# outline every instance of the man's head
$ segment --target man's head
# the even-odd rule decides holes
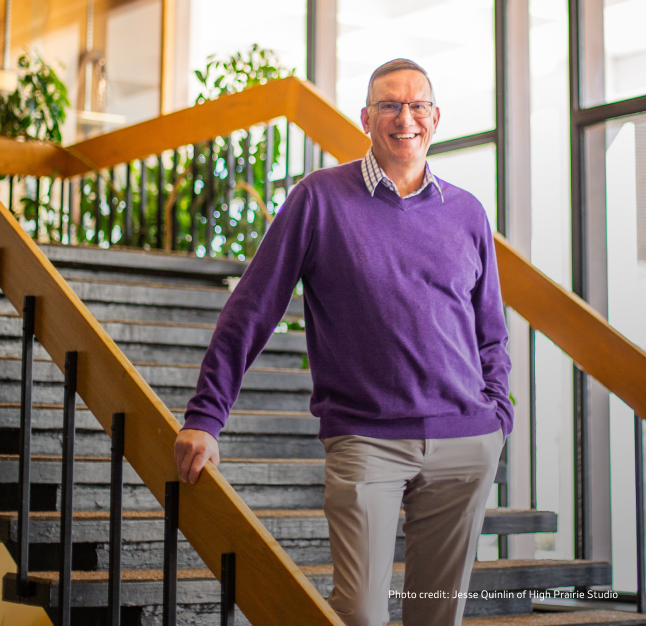
[[[367,106],[360,112],[365,133],[370,133],[373,145],[373,151],[380,165],[387,172],[392,167],[416,170],[423,168],[427,152],[440,117],[439,109],[435,106],[432,85],[424,69],[415,63],[405,59],[396,59],[377,68],[371,77],[368,89]],[[428,105],[410,105],[411,102],[433,102],[429,116],[423,117],[428,111]],[[393,104],[379,106],[380,103],[389,102]]]

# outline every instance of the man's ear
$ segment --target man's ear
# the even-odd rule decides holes
[[[361,119],[364,131],[367,135],[370,131],[369,116],[367,107],[364,107],[361,111]]]

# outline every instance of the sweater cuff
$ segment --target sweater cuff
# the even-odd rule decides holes
[[[200,430],[208,433],[214,437],[217,441],[220,432],[224,425],[215,418],[197,415],[187,416],[184,425],[181,430]]]

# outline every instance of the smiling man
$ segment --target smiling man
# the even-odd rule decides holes
[[[402,504],[405,514],[405,577],[402,597],[404,626],[455,626],[461,623],[487,497],[494,479],[502,446],[512,427],[512,410],[508,395],[509,359],[505,349],[507,339],[492,237],[483,207],[472,195],[433,176],[425,158],[440,117],[428,75],[418,64],[399,58],[378,68],[371,78],[361,121],[373,144],[365,159],[312,173],[293,189],[218,319],[213,338],[203,362],[196,393],[187,406],[185,426],[177,438],[176,457],[180,479],[194,483],[207,460],[219,463],[217,438],[240,391],[243,375],[262,351],[285,312],[297,281],[302,278],[308,354],[313,383],[310,411],[321,419],[319,435],[326,453],[324,511],[329,523],[334,587],[327,600],[347,626],[383,626],[389,622],[388,605],[398,523]]]

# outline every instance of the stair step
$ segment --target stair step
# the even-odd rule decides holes
[[[66,279],[76,294],[85,302],[92,304],[119,304],[134,308],[129,310],[139,313],[133,319],[147,319],[146,312],[155,307],[161,307],[187,311],[191,310],[206,311],[217,314],[224,306],[231,295],[229,288],[165,284],[143,278],[136,282],[123,281],[120,277],[109,280],[99,280],[70,276],[68,271]],[[301,296],[293,296],[287,308],[285,316],[298,319],[303,317],[303,301]]]
[[[251,368],[245,375],[242,382],[242,390],[234,406],[238,410],[253,410],[260,407],[267,410],[284,411],[305,411],[309,410],[312,387],[312,379],[308,370],[271,368]],[[165,406],[176,407],[185,406],[194,394],[199,373],[199,367],[188,365],[174,365],[134,364],[138,370],[151,386]],[[63,397],[63,375],[53,362],[46,360],[34,360],[34,373],[33,401],[38,404],[59,404]],[[0,357],[0,371],[2,375],[0,382],[0,403],[15,403],[20,401],[20,376],[21,364],[20,359],[12,357]]]
[[[255,509],[255,514],[275,539],[328,539],[328,525],[322,509],[289,510]],[[500,509],[486,509],[483,534],[514,534],[556,531],[556,514],[547,511]],[[123,511],[123,542],[163,541],[163,511]],[[107,542],[109,535],[109,511],[78,511],[74,513],[73,538],[74,543],[94,543]],[[30,543],[58,543],[60,526],[60,514],[56,512],[31,513]],[[0,513],[0,541],[17,541],[17,512]],[[402,523],[404,515],[402,510],[397,533],[398,537],[403,537]]]
[[[98,318],[104,328],[131,361],[150,362],[168,364],[200,364],[209,345],[215,328],[214,319],[208,324],[171,323],[111,320]],[[301,369],[303,358],[307,351],[305,335],[304,331],[290,331],[286,333],[274,333],[263,351],[255,363],[255,367],[293,367]],[[0,353],[4,356],[21,357],[22,318],[16,314],[0,316]],[[49,360],[48,353],[36,342],[34,357]]]
[[[307,412],[291,411],[293,412],[261,410],[250,411],[232,410],[223,431],[232,434],[240,433],[249,434],[319,435],[319,419]],[[34,405],[32,421],[34,430],[43,430],[62,431],[63,421],[63,404]],[[103,433],[110,442],[109,437],[93,414],[84,406],[76,406],[76,430],[88,430]],[[1,403],[0,408],[0,428],[20,428],[20,405],[16,403]],[[184,409],[170,409],[181,424],[184,420]]]
[[[639,614],[622,611],[596,610],[588,610],[586,611],[558,612],[554,613],[534,613],[525,615],[502,616],[493,618],[485,617],[464,618],[462,626],[618,626],[625,624],[632,626],[646,626],[646,615]],[[402,626],[402,623],[392,623],[388,626]]]
[[[471,592],[509,590],[500,605],[514,606],[514,599],[520,599],[522,605],[528,600],[511,592],[528,588],[542,589],[560,586],[578,585],[582,583],[597,585],[608,584],[610,580],[610,566],[606,563],[591,561],[545,561],[512,560],[495,562],[475,562],[470,587]],[[124,570],[122,577],[123,606],[155,605],[161,604],[162,570],[140,570]],[[219,584],[210,571],[204,568],[178,571],[178,604],[190,604],[219,601]],[[72,606],[105,606],[107,602],[107,571],[91,572],[72,572]],[[48,608],[57,606],[58,594],[58,572],[32,572],[28,578],[34,585],[35,595],[27,601],[32,604]],[[323,597],[327,597],[332,587],[332,565],[312,565],[299,567]],[[6,601],[18,601],[15,582],[16,575],[10,573],[5,576],[3,586],[3,596]],[[403,587],[404,564],[395,563],[390,589],[401,591]],[[475,602],[466,602],[483,611],[494,606],[494,599],[484,599],[475,598]],[[397,611],[399,602],[391,602],[391,614]],[[473,614],[473,607],[467,612]]]

